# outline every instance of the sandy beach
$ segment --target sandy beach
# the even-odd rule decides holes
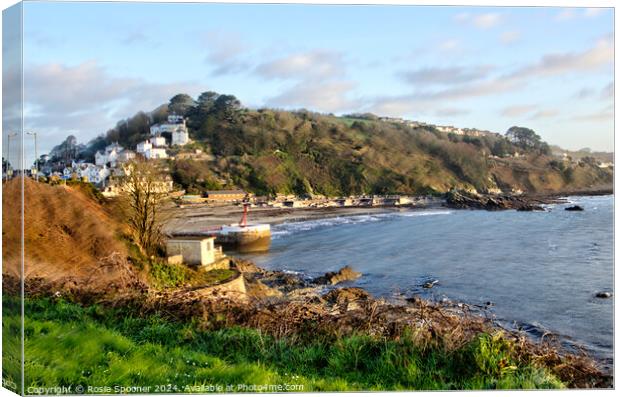
[[[339,207],[317,208],[251,208],[248,217],[250,223],[268,223],[272,225],[282,223],[334,217],[384,213],[398,211],[410,211],[416,209],[436,208],[440,206],[439,202],[431,205],[415,207]],[[185,205],[187,206],[169,208],[166,212],[167,221],[164,232],[180,231],[189,232],[202,230],[206,228],[239,222],[243,212],[242,207],[235,205],[216,206],[204,205]]]

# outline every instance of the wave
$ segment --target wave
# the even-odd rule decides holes
[[[276,239],[293,234],[310,231],[317,229],[335,227],[343,225],[362,224],[376,222],[403,217],[412,217],[442,215],[449,215],[453,211],[441,210],[434,210],[432,211],[414,211],[391,213],[385,213],[360,215],[342,216],[304,221],[286,222],[272,227],[271,233],[272,239]]]

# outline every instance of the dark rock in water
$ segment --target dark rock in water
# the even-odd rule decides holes
[[[462,209],[483,209],[492,211],[501,210],[515,209],[519,211],[544,211],[544,208],[539,205],[541,201],[521,196],[507,195],[484,195],[466,192],[452,190],[446,194],[446,204],[448,207]]]
[[[598,298],[608,298],[612,297],[613,294],[611,292],[605,291],[600,291],[602,292],[597,292],[595,296]]]
[[[307,282],[298,275],[276,271],[274,272],[269,272],[260,280],[267,286],[281,290],[283,292],[289,292],[298,289],[307,287]]]
[[[566,207],[565,210],[568,211],[584,211],[584,208],[578,205],[573,205],[575,206]]]
[[[538,205],[529,204],[525,204],[517,208],[517,211],[545,211],[544,208]]]
[[[371,294],[360,288],[352,287],[350,288],[341,288],[335,289],[331,291],[322,297],[327,301],[327,302],[341,304],[358,301],[365,301],[371,298]]]
[[[440,281],[438,280],[431,280],[433,281],[424,282],[426,283],[422,284],[422,287],[428,289],[432,288]]]
[[[362,274],[353,270],[350,266],[345,266],[337,272],[329,272],[322,276],[314,279],[311,283],[318,284],[329,284],[334,285],[344,281],[351,281],[361,277]]]

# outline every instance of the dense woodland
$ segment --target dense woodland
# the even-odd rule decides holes
[[[118,124],[80,150],[80,157],[90,158],[107,144],[117,142],[128,148],[134,148],[139,141],[148,138],[150,125],[161,121],[173,113],[186,117],[192,143],[182,149],[199,149],[211,155],[210,160],[170,160],[170,169],[176,183],[190,192],[197,193],[209,189],[241,187],[259,194],[291,193],[301,195],[321,194],[331,196],[374,193],[379,194],[404,193],[442,193],[452,188],[473,189],[482,192],[498,189],[536,191],[588,188],[612,183],[612,172],[598,168],[596,159],[585,157],[577,162],[552,156],[550,147],[533,130],[522,127],[510,127],[505,134],[487,134],[475,137],[441,132],[431,126],[414,128],[401,124],[383,121],[370,114],[337,117],[304,110],[290,111],[244,108],[236,96],[205,92],[195,99],[185,94],[176,95],[169,102],[148,113],[140,112]],[[173,156],[180,150],[172,148]]]

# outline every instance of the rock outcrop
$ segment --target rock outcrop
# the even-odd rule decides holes
[[[353,302],[361,301],[365,301],[371,298],[371,295],[363,289],[355,287],[351,287],[349,288],[341,288],[335,289],[324,295],[323,297],[327,302],[335,304],[343,304]]]
[[[328,272],[323,276],[316,278],[312,281],[315,284],[329,284],[334,285],[346,281],[351,281],[356,279],[360,277],[361,273],[355,271],[349,266],[345,266],[337,272]]]
[[[493,211],[496,210],[503,210],[514,209],[520,211],[544,211],[544,208],[539,205],[543,203],[539,200],[528,199],[522,196],[504,195],[483,195],[453,190],[446,194],[446,206],[459,209],[481,209]]]

